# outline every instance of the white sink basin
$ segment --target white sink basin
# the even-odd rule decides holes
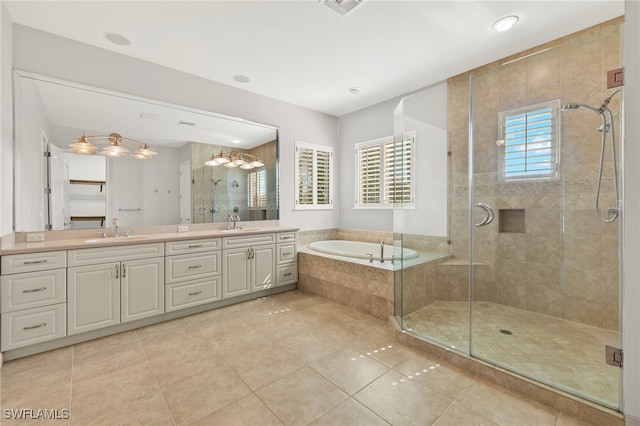
[[[133,235],[126,237],[124,236],[116,238],[110,237],[85,240],[86,243],[96,243],[117,242],[125,242],[129,240],[148,238],[147,237],[146,235]]]
[[[228,233],[255,232],[260,231],[263,229],[261,228],[244,228],[242,229],[235,229],[223,230],[222,232]]]

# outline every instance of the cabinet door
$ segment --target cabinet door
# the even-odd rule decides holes
[[[121,267],[121,322],[126,322],[157,315],[162,314],[165,306],[164,301],[165,294],[164,283],[164,258],[154,258],[122,262]]]
[[[228,298],[248,293],[251,291],[250,278],[250,262],[249,258],[250,248],[236,249],[223,251],[223,298]]]
[[[256,291],[275,287],[274,267],[275,263],[275,245],[269,245],[267,246],[263,246],[253,247],[251,252],[252,272],[252,286],[251,290]]]
[[[120,272],[121,267],[119,262],[105,264],[68,268],[67,304],[67,334],[72,335],[118,324],[120,323]]]

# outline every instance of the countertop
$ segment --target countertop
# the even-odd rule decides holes
[[[153,243],[171,241],[239,236],[244,235],[253,235],[269,233],[290,232],[298,231],[299,228],[278,226],[267,226],[263,227],[254,227],[232,230],[210,230],[164,233],[138,234],[127,237],[123,236],[116,238],[111,237],[103,238],[83,238],[55,239],[36,242],[17,242],[8,245],[0,250],[0,255],[20,254],[60,250],[77,249],[136,244]]]

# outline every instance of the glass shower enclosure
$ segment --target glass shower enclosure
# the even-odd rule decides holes
[[[394,210],[394,236],[401,246],[446,255],[425,263],[405,262],[396,277],[396,318],[403,329],[425,339],[613,409],[620,409],[620,370],[605,363],[605,346],[620,347],[620,209],[622,91],[607,87],[607,71],[622,67],[621,46],[621,17],[454,77],[445,83],[401,100],[394,114],[394,132],[396,141],[415,131],[415,205],[397,205]]]

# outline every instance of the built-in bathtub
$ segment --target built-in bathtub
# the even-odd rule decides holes
[[[340,240],[326,240],[324,241],[318,241],[310,243],[308,247],[314,251],[340,256],[378,261],[383,260],[388,261],[404,259],[413,259],[420,256],[415,250],[388,245],[384,245],[373,243],[356,241]]]
[[[395,313],[395,273],[402,268],[445,260],[450,254],[437,251],[421,251],[405,248],[395,247],[391,244],[385,244],[381,260],[381,244],[377,243],[345,240],[324,240],[309,243],[298,248],[299,271],[298,288],[323,297],[386,321]]]

